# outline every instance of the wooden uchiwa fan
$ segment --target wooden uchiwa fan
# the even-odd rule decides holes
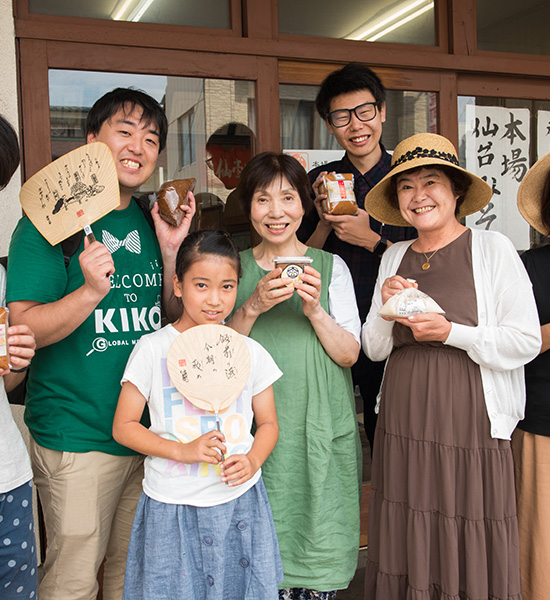
[[[20,202],[27,216],[44,237],[54,246],[83,228],[90,241],[95,241],[90,225],[120,205],[119,185],[115,164],[109,147],[101,142],[92,142],[67,153],[40,170],[23,185],[20,192]]]
[[[246,386],[250,372],[250,355],[246,343],[240,334],[226,326],[214,324],[206,324],[193,327],[180,334],[170,346],[167,357],[167,366],[171,381],[180,394],[200,409],[215,413],[217,427],[220,431],[219,412],[229,407],[238,397]]]

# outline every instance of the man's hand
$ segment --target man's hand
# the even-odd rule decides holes
[[[315,194],[315,198],[313,202],[319,217],[319,225],[325,229],[330,229],[331,225],[325,218],[325,214],[322,209],[322,201],[327,199],[327,194],[320,194],[319,187],[323,181],[322,177],[328,173],[324,171],[319,174],[319,176],[312,185],[312,188]]]
[[[375,246],[382,237],[370,228],[370,218],[367,212],[363,209],[359,209],[355,215],[324,215],[325,220],[331,225],[337,237],[341,240],[350,244],[363,247],[372,252]]]
[[[155,225],[155,230],[163,256],[175,256],[181,244],[187,235],[189,231],[193,217],[196,211],[196,202],[193,194],[189,192],[187,198],[189,203],[179,207],[184,212],[184,216],[179,226],[173,226],[160,217],[158,203],[156,201],[151,210],[151,214]]]
[[[85,282],[84,286],[98,302],[102,299],[109,293],[111,286],[109,276],[115,272],[114,262],[111,254],[105,245],[97,241],[90,243],[86,237],[84,239],[84,249],[79,256],[79,261]]]

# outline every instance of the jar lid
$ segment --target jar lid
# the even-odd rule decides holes
[[[272,262],[285,264],[290,263],[296,263],[309,264],[313,262],[312,258],[305,256],[299,257],[275,257]]]

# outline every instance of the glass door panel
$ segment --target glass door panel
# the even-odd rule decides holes
[[[230,0],[211,0],[207,3],[194,2],[193,0],[96,0],[92,2],[88,0],[29,0],[29,9],[31,13],[62,16],[90,18],[132,22],[153,23],[212,28],[231,29]]]
[[[387,42],[431,46],[435,45],[434,0],[371,0],[367,2],[358,2],[354,0],[339,0],[337,8],[332,0],[301,0],[298,11],[295,0],[278,0],[279,33],[355,40]]]

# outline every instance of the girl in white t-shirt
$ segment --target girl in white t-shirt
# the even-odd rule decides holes
[[[178,251],[174,281],[174,294],[182,300],[182,315],[176,322],[141,338],[132,352],[122,380],[122,388],[113,426],[113,435],[118,442],[146,455],[143,490],[136,513],[128,553],[123,600],[204,600],[277,600],[277,587],[283,577],[278,545],[269,504],[261,476],[261,466],[277,443],[278,429],[272,385],[282,374],[268,353],[256,342],[243,336],[250,352],[251,372],[246,387],[234,403],[221,414],[221,432],[216,431],[215,416],[194,406],[177,392],[170,380],[166,365],[167,350],[178,334],[199,324],[212,323],[221,324],[234,307],[240,270],[240,257],[230,237],[219,231],[199,231],[187,237]],[[146,402],[150,412],[151,426],[148,430],[140,421]],[[253,420],[256,428],[254,437],[250,432]]]

